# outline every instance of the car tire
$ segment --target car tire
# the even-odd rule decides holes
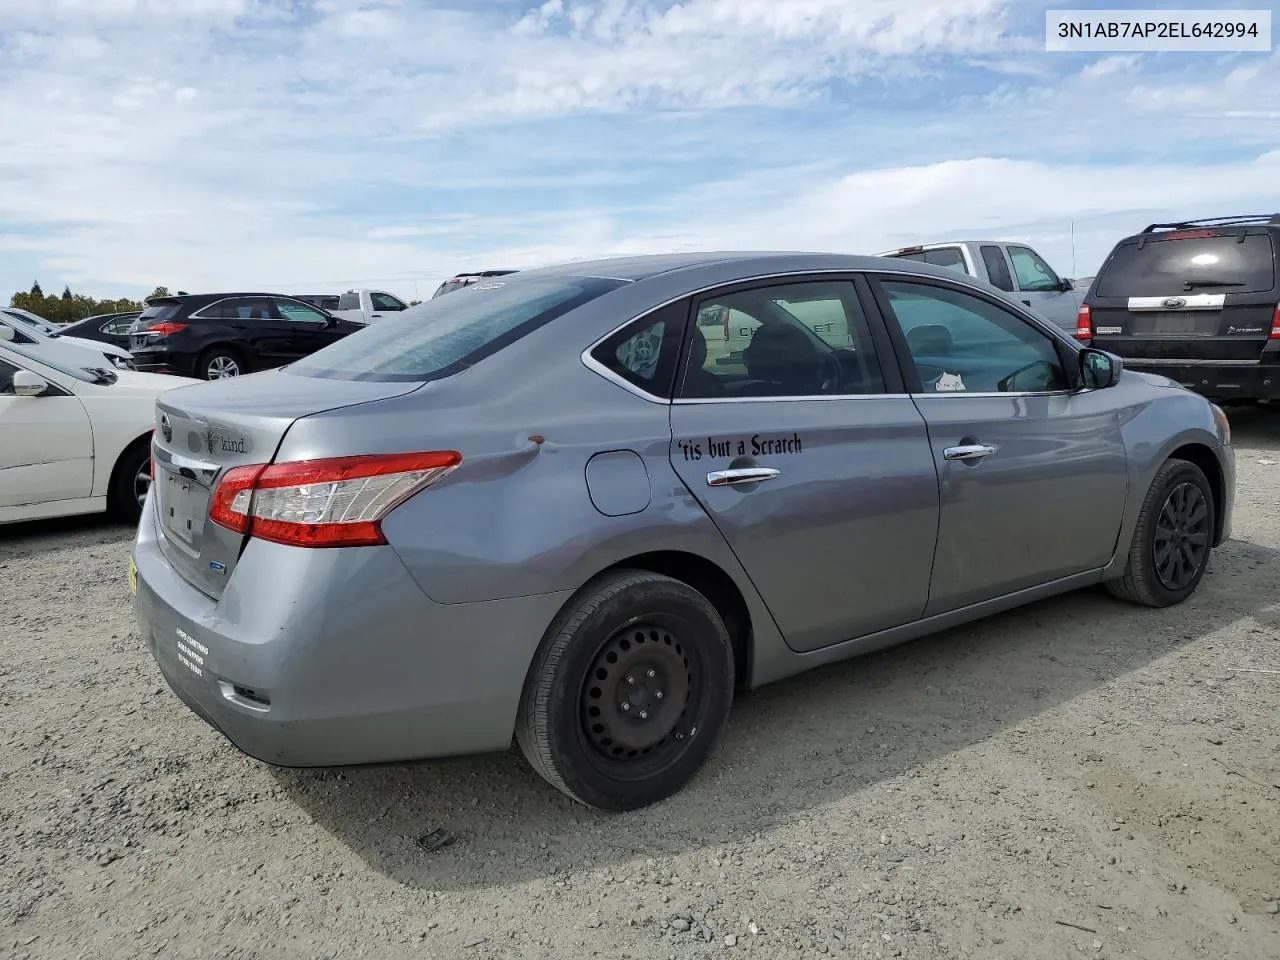
[[[699,770],[718,741],[727,722],[734,686],[734,648],[721,616],[704,595],[681,581],[648,571],[620,570],[601,575],[578,592],[551,624],[533,660],[520,701],[515,739],[530,765],[550,783],[580,803],[602,810],[625,811],[653,804],[679,791]]]
[[[1216,507],[1211,486],[1202,470],[1194,464],[1181,459],[1169,459],[1159,468],[1143,502],[1130,547],[1124,576],[1105,585],[1111,594],[1126,601],[1153,607],[1166,607],[1181,603],[1195,591],[1208,566],[1216,522]]]
[[[151,453],[149,441],[138,441],[125,450],[120,456],[113,474],[108,499],[108,511],[120,521],[135,525],[140,521],[142,502],[150,485]],[[145,473],[146,483],[142,482]]]
[[[214,380],[243,375],[249,372],[247,364],[239,352],[229,347],[216,347],[202,354],[197,364],[197,375],[202,380]]]

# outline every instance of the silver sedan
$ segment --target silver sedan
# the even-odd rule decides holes
[[[1124,600],[1161,608],[1190,597],[1229,530],[1236,477],[1228,424],[1220,408],[1166,379],[1123,369],[1118,357],[1080,345],[990,285],[921,263],[838,255],[704,254],[603,260],[490,278],[376,324],[283,369],[173,390],[157,401],[153,478],[132,553],[129,576],[144,637],[172,691],[246,753],[275,765],[320,766],[430,758],[519,747],[539,774],[578,801],[604,809],[633,809],[671,795],[696,774],[723,733],[735,692],[1067,591],[1101,584]]]

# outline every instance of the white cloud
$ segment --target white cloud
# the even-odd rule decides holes
[[[1280,56],[1183,61],[1111,56],[1081,67],[1043,53],[1043,38],[1017,31],[1019,5],[990,0],[554,0],[517,10],[455,2],[450,10],[411,0],[0,0],[1,106],[9,137],[0,158],[0,285],[28,285],[32,269],[48,283],[110,292],[227,286],[330,286],[371,281],[411,295],[415,278],[429,287],[454,269],[694,247],[794,247],[870,251],[957,230],[1010,231],[1054,245],[1074,215],[1079,249],[1098,250],[1133,223],[1171,214],[1194,215],[1274,196],[1275,160],[1249,160],[1280,139]],[[1227,160],[1193,163],[1202,136]]]

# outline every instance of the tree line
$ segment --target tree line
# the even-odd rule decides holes
[[[51,323],[67,324],[100,314],[140,311],[143,303],[128,298],[112,299],[100,299],[82,294],[74,294],[68,284],[61,295],[46,295],[36,281],[28,291],[14,293],[10,300],[10,307],[22,309],[39,316]],[[169,296],[168,289],[162,286],[157,288],[147,297]]]

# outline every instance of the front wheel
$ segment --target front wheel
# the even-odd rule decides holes
[[[681,581],[646,571],[615,571],[593,580],[571,601],[552,624],[536,654],[521,699],[515,739],[537,773],[575,800],[598,809],[621,811],[647,806],[680,791],[704,763],[726,726],[734,685],[734,659],[731,640],[719,613],[703,595]]]
[[[1216,522],[1216,509],[1211,486],[1201,469],[1189,461],[1170,459],[1159,468],[1144,500],[1135,530],[1124,576],[1105,585],[1112,594],[1128,601],[1154,607],[1165,607],[1181,603],[1194,592],[1207,569]]]

